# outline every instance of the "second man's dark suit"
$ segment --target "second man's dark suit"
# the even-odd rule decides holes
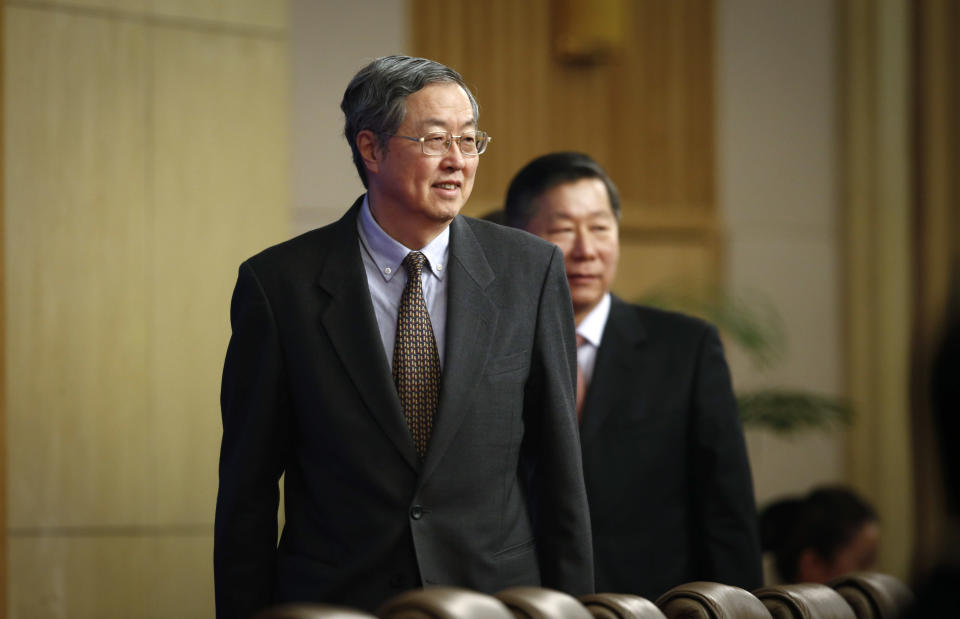
[[[652,600],[675,585],[695,580],[716,581],[751,589],[762,585],[761,563],[752,483],[745,445],[727,366],[716,330],[705,322],[675,313],[631,305],[614,296],[582,412],[581,436],[585,478],[590,504],[593,531],[597,590],[639,594]]]
[[[593,590],[589,521],[574,412],[575,356],[572,312],[560,250],[525,233],[458,216],[450,226],[446,344],[439,405],[425,459],[420,462],[403,416],[377,326],[358,246],[358,201],[340,221],[264,251],[241,265],[231,311],[233,332],[225,363],[221,400],[224,426],[215,535],[215,576],[218,617],[245,616],[267,604],[292,600],[329,602],[370,609],[399,592],[420,585],[457,585],[491,593],[513,585],[542,585],[576,594]],[[276,548],[278,478],[285,471],[285,525]]]

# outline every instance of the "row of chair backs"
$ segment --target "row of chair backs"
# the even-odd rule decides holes
[[[504,590],[492,596],[456,587],[432,587],[407,591],[385,602],[374,615],[347,608],[301,604],[276,607],[258,615],[257,619],[616,619],[898,619],[912,603],[912,594],[906,586],[894,577],[884,574],[866,572],[847,575],[830,586],[810,583],[767,587],[751,592],[732,586],[710,582],[693,582],[678,586],[663,594],[655,602],[630,594],[606,593],[586,595],[578,599],[555,590],[533,587],[517,587]]]
[[[699,619],[767,618],[780,619],[899,619],[913,604],[913,594],[907,586],[891,575],[875,572],[856,572],[844,576],[827,585],[810,583],[783,585],[761,588],[750,593],[736,587],[710,582],[694,582],[675,587],[657,599],[656,604],[668,618]]]

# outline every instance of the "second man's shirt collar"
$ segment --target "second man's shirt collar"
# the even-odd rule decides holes
[[[599,348],[603,334],[604,328],[609,316],[611,305],[611,295],[607,291],[594,309],[590,311],[577,327],[576,333],[582,337],[596,348]]]

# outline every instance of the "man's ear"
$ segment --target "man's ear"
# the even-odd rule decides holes
[[[379,162],[382,158],[382,153],[375,135],[371,130],[362,130],[357,134],[356,141],[358,150],[365,164],[367,172],[376,174],[378,172]]]

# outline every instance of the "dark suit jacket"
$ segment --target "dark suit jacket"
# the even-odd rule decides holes
[[[223,427],[215,534],[216,609],[220,617],[247,616],[270,602],[321,601],[371,609],[398,592],[421,585],[457,585],[491,593],[512,585],[542,585],[576,594],[593,590],[592,552],[575,414],[575,343],[571,306],[560,251],[535,237],[486,222],[457,216],[451,225],[445,362],[437,415],[425,460],[419,460],[402,413],[380,337],[359,252],[356,222],[360,199],[341,220],[264,251],[241,265],[231,307],[232,336],[226,357],[221,396]],[[277,547],[278,478],[284,473],[285,524]]]
[[[761,563],[752,482],[744,440],[722,347],[715,329],[707,323],[680,314],[630,305],[614,297],[584,404],[581,431],[584,470],[592,519],[597,590],[631,593],[654,599],[672,586],[695,580],[716,581],[751,589],[762,585]]]

